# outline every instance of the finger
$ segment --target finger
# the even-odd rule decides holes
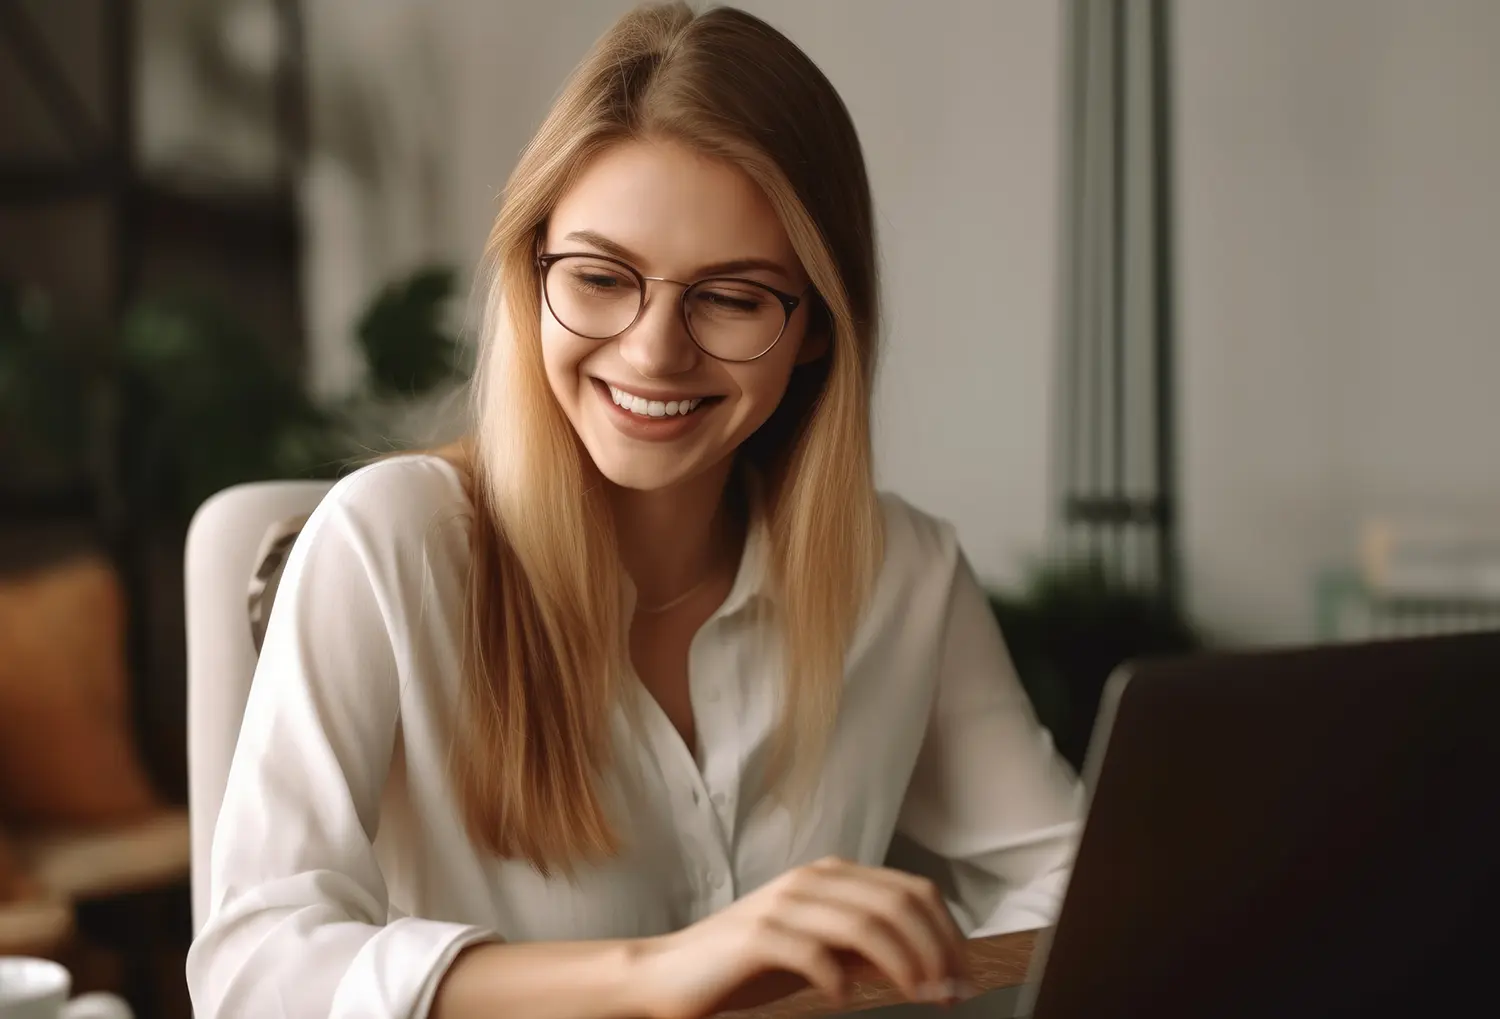
[[[872,868],[851,866],[843,870],[827,872],[817,885],[803,892],[816,898],[834,901],[869,916],[877,917],[898,935],[909,951],[918,961],[921,982],[938,982],[954,976],[966,976],[963,966],[961,948],[953,943],[949,934],[951,919],[939,917],[922,898],[920,886],[893,880]]]
[[[825,942],[778,919],[765,919],[761,924],[755,939],[756,953],[762,965],[785,970],[798,974],[829,997],[836,1006],[843,1006],[845,994],[844,974],[833,953]]]
[[[886,919],[866,909],[856,907],[834,898],[815,898],[799,896],[790,900],[788,907],[779,914],[779,919],[788,925],[813,935],[826,944],[858,953],[888,981],[913,1000],[917,998],[921,985],[928,980],[920,954]]]
[[[948,975],[967,976],[967,962],[966,939],[953,917],[935,884],[926,878],[891,868],[874,867],[862,869],[868,872],[869,879],[905,900],[897,908],[920,910],[927,919],[944,955],[952,969]]]
[[[907,890],[919,896],[922,904],[934,921],[939,931],[949,938],[956,948],[962,948],[966,938],[955,922],[940,892],[931,880],[908,872],[885,866],[866,866],[830,856],[809,865],[809,870],[827,875],[870,879],[890,887]]]
[[[892,887],[906,890],[924,910],[931,920],[952,968],[948,975],[969,978],[969,972],[966,937],[956,923],[940,892],[930,880],[894,868],[873,868],[875,878]]]

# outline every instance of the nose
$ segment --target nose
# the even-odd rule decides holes
[[[696,366],[701,355],[686,328],[676,287],[649,286],[645,305],[639,318],[618,340],[621,357],[644,378],[653,379],[667,378],[688,372]]]

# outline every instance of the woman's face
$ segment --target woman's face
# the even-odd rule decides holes
[[[758,186],[740,170],[675,143],[633,142],[618,144],[595,159],[552,211],[542,253],[585,253],[614,256],[644,275],[691,284],[708,277],[739,277],[803,298],[772,348],[755,360],[735,364],[712,357],[693,341],[750,335],[752,319],[784,321],[785,312],[772,293],[751,287],[706,285],[688,296],[696,333],[690,334],[684,318],[683,286],[673,282],[646,282],[644,307],[633,325],[609,339],[585,339],[558,321],[597,334],[624,320],[638,305],[633,278],[608,261],[570,260],[553,265],[541,314],[543,356],[552,391],[601,473],[616,485],[641,490],[666,489],[722,464],[770,415],[782,398],[795,365],[819,352],[803,346],[808,316],[807,277],[774,210]]]

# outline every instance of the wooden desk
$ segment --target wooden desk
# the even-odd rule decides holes
[[[885,1005],[900,1004],[906,1000],[887,983],[872,974],[866,979],[857,978],[846,1005],[832,1012],[823,996],[814,990],[801,991],[759,1008],[720,1013],[719,1019],[807,1019],[840,1015]],[[969,942],[969,958],[976,983],[981,991],[1017,986],[1025,980],[1037,933],[1033,931],[977,939]]]

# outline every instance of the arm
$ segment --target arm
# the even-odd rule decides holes
[[[1014,670],[983,591],[961,553],[956,553],[937,692],[930,721],[898,823],[898,832],[946,862],[957,897],[960,923],[976,936],[1049,926],[1056,921],[1082,815],[1082,789],[1068,764],[1055,752],[1050,734],[1041,727]]]
[[[408,561],[422,552],[418,540],[394,541],[388,503],[403,495],[368,473],[340,484],[310,519],[288,564],[244,718],[214,838],[211,914],[188,954],[187,977],[198,1017],[441,1017],[445,1019],[506,1015],[629,1016],[625,968],[631,956],[618,943],[530,946],[496,945],[493,931],[413,917],[389,919],[387,889],[372,846],[397,731],[401,672],[398,648],[405,647],[406,621],[394,578],[443,565]]]
[[[441,974],[464,947],[493,936],[476,928],[409,918],[388,923],[388,894],[372,845],[398,721],[398,659],[394,639],[401,605],[388,588],[395,564],[394,542],[370,512],[379,476],[364,472],[338,484],[307,523],[289,560],[253,683],[215,831],[211,869],[211,914],[188,954],[187,976],[197,1016],[404,1016],[425,1014]]]

